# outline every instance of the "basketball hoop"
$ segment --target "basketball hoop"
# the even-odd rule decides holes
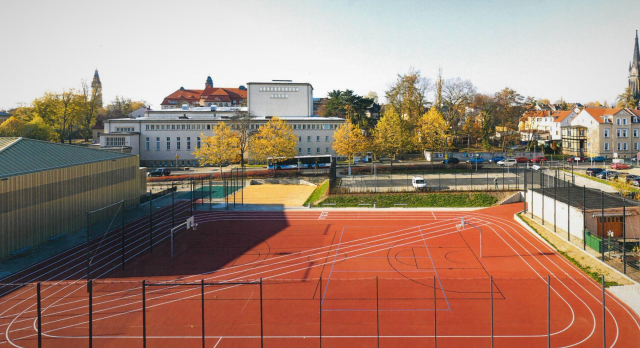
[[[195,217],[191,216],[183,223],[176,226],[172,228],[170,232],[171,248],[171,256],[173,259],[174,253],[174,232],[178,230],[184,226],[187,229],[191,229],[195,230],[197,229],[197,225],[195,222]]]
[[[456,228],[458,231],[462,230],[464,226],[461,224],[456,224]]]

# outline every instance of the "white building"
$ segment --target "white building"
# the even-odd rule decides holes
[[[147,110],[144,116],[107,120],[104,124],[104,131],[100,137],[100,148],[120,147],[123,151],[130,150],[132,154],[140,155],[141,165],[149,167],[176,166],[197,166],[198,164],[192,153],[199,146],[203,135],[212,135],[212,129],[219,122],[229,122],[231,117],[241,112],[250,112],[254,121],[250,128],[256,130],[276,115],[293,127],[293,131],[298,137],[298,154],[303,155],[330,154],[335,156],[332,146],[334,131],[346,120],[338,118],[312,117],[312,87],[309,83],[277,82],[249,83],[248,107],[192,107],[185,105],[180,109]]]

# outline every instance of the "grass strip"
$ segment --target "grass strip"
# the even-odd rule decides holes
[[[326,196],[327,192],[329,188],[329,180],[325,180],[325,181],[321,183],[307,199],[303,205],[314,204],[319,201]]]
[[[583,265],[578,261],[569,255],[565,252],[560,250],[550,241],[544,236],[533,226],[530,223],[526,217],[522,216],[522,214],[518,214],[519,217],[534,231],[543,239],[550,245],[561,255],[570,262],[594,280],[599,283],[601,283],[603,273],[601,273],[596,270],[592,270],[590,266]],[[614,281],[607,281],[605,275],[605,287],[615,286],[619,286],[620,284]]]
[[[497,198],[491,195],[483,193],[384,193],[380,194],[340,194],[330,195],[320,203],[327,204],[335,204],[336,207],[357,207],[365,205],[372,207],[375,202],[377,208],[396,207],[486,207],[491,206],[497,202]]]

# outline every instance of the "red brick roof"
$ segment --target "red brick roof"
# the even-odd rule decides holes
[[[572,113],[572,111],[558,111],[551,115],[555,117],[554,122],[562,122],[566,117]]]
[[[229,102],[231,103],[235,100],[238,105],[247,98],[247,90],[242,90],[238,88],[218,88],[207,86],[204,90],[184,89],[180,89],[165,97],[161,105],[171,105],[170,101],[174,101],[173,106],[183,101],[187,101],[190,103],[203,99],[207,102]]]
[[[623,110],[619,108],[586,108],[582,110],[585,111],[594,118],[597,122],[601,123],[605,123],[602,117],[602,116],[607,115],[611,115],[615,114],[621,110]]]

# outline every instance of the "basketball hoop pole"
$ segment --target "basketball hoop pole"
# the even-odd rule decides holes
[[[184,226],[188,229],[191,228],[195,230],[197,226],[194,221],[195,221],[193,216],[189,218],[185,222],[176,226],[172,228],[170,232],[171,248],[171,258],[175,257],[174,256],[174,232]]]
[[[464,229],[467,224],[477,229],[480,233],[480,258],[484,257],[483,256],[483,252],[482,251],[483,247],[482,236],[482,230],[478,227],[471,223],[465,221],[464,217],[461,217],[461,223],[458,225],[457,226],[459,230]]]

